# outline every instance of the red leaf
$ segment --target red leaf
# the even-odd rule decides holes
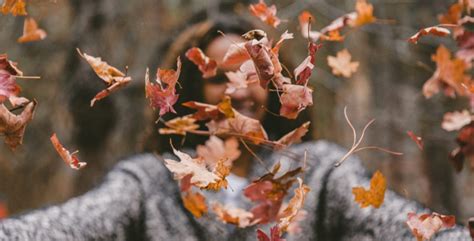
[[[257,17],[262,21],[275,28],[280,24],[281,20],[277,17],[276,16],[277,10],[275,5],[267,6],[264,0],[259,0],[259,3],[255,4],[250,4],[249,9],[252,15],[256,16]]]
[[[20,93],[21,89],[16,83],[16,78],[14,77],[18,75],[20,76],[24,74],[16,67],[16,63],[9,61],[6,54],[0,54],[0,104],[4,102],[4,101],[12,96],[16,96]]]
[[[418,216],[414,213],[411,212],[407,214],[408,217],[407,224],[410,229],[415,237],[419,240],[428,240],[437,232],[443,228],[452,228],[455,224],[455,216],[450,216],[442,215],[437,213],[427,214],[422,214]]]
[[[312,90],[306,86],[289,84],[285,84],[287,85],[283,85],[283,93],[280,98],[281,106],[280,111],[280,115],[285,117],[289,119],[296,119],[299,113],[307,107],[313,105],[312,94]]]
[[[434,27],[430,27],[422,29],[418,32],[409,38],[409,42],[416,44],[421,37],[426,35],[430,35],[439,36],[441,37],[449,35],[450,33],[449,29],[437,26],[432,26]]]
[[[202,77],[205,78],[209,78],[215,76],[217,71],[217,65],[216,61],[211,59],[204,54],[202,50],[196,47],[193,47],[186,52],[186,57],[195,64],[196,64],[203,75]]]
[[[71,153],[66,149],[64,147],[59,141],[55,133],[54,132],[50,139],[54,147],[58,153],[64,161],[67,164],[73,169],[79,170],[87,165],[88,164],[84,162],[80,162],[75,153]]]
[[[269,82],[271,81],[275,74],[275,69],[271,59],[268,47],[262,43],[256,40],[251,40],[246,43],[245,46],[255,66],[256,71],[262,88],[266,88]]]
[[[296,83],[300,85],[306,85],[312,73],[313,67],[314,69],[315,60],[315,56],[316,52],[320,49],[322,45],[321,44],[309,43],[308,50],[309,50],[309,54],[307,58],[296,68],[295,67],[294,74],[296,79]]]
[[[416,135],[411,131],[407,131],[407,135],[415,142],[420,150],[423,150],[423,145],[424,147],[423,141],[424,140],[420,137]]]
[[[270,237],[266,234],[260,229],[257,229],[257,237],[258,241],[285,241],[285,239],[282,239],[280,236],[280,231],[277,225],[274,225],[270,230]]]

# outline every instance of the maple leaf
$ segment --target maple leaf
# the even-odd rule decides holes
[[[368,4],[366,0],[357,0],[355,8],[356,8],[357,17],[355,19],[350,21],[350,25],[354,27],[358,27],[375,22],[377,20],[376,19],[373,15],[373,5],[369,3]]]
[[[455,3],[451,5],[448,10],[445,14],[438,15],[438,19],[441,24],[457,24],[462,15],[462,11],[463,7],[462,5],[458,3]]]
[[[245,48],[246,41],[241,43],[233,43],[228,49],[224,56],[221,64],[219,64],[223,67],[225,67],[237,65],[241,65],[245,61],[250,59],[250,56]]]
[[[166,122],[165,121],[165,125],[169,128],[163,128],[159,129],[159,133],[162,134],[171,134],[186,135],[186,132],[195,130],[199,128],[199,125],[195,124],[196,120],[188,115],[181,117],[177,117],[173,119]]]
[[[150,106],[154,109],[159,109],[159,115],[162,116],[170,111],[176,113],[173,106],[177,101],[179,97],[176,93],[175,87],[179,77],[181,69],[181,62],[178,56],[177,63],[177,70],[163,70],[158,68],[156,77],[156,84],[151,82],[149,78],[149,68],[146,69],[145,82],[145,93],[150,102]]]
[[[281,107],[280,110],[280,115],[285,117],[289,119],[296,119],[299,113],[304,110],[307,106],[311,106],[313,104],[312,95],[312,91],[309,87],[300,85],[287,84],[283,86],[283,93],[280,98]]]
[[[72,153],[71,153],[62,145],[57,137],[56,133],[53,133],[53,134],[50,138],[52,144],[57,152],[66,164],[67,164],[73,169],[78,170],[86,166],[88,164],[84,162],[80,162],[76,155],[77,151]]]
[[[348,50],[344,48],[344,50],[338,52],[336,57],[332,56],[328,56],[327,58],[328,64],[332,69],[332,73],[335,75],[339,76],[341,75],[347,78],[351,77],[353,73],[357,71],[359,64],[358,62],[351,62],[351,56]]]
[[[282,239],[280,236],[280,231],[278,226],[276,225],[271,228],[270,229],[270,236],[269,236],[262,231],[261,229],[257,229],[257,237],[258,241],[285,241],[285,239]]]
[[[16,79],[15,76],[21,76],[24,74],[16,67],[16,63],[8,60],[8,56],[5,54],[0,54],[0,104],[4,102],[7,99],[17,95],[20,93],[21,89],[16,83]]]
[[[424,140],[420,137],[416,135],[411,131],[407,131],[407,135],[415,142],[420,150],[423,150],[423,145],[424,147],[423,141]]]
[[[180,159],[180,163],[171,159],[165,159],[165,166],[174,174],[174,178],[179,180],[182,179],[188,175],[193,175],[190,179],[191,184],[202,189],[218,190],[222,187],[227,188],[227,182],[225,178],[230,172],[230,168],[223,166],[223,160],[218,161],[214,169],[210,171],[202,158],[191,158],[188,154],[181,152],[173,148],[173,153]]]
[[[5,15],[9,14],[10,13],[14,16],[22,16],[27,15],[26,8],[26,4],[24,0],[4,0],[4,1],[0,9],[1,12]]]
[[[290,224],[291,224],[296,217],[298,213],[303,207],[306,195],[311,190],[308,186],[303,184],[302,179],[298,178],[299,187],[294,190],[295,194],[289,202],[288,206],[282,212],[279,216],[278,226],[281,232],[285,232]]]
[[[239,146],[238,140],[235,138],[229,138],[224,141],[219,138],[215,136],[210,136],[209,140],[205,141],[205,145],[198,145],[196,151],[198,156],[202,157],[205,160],[206,164],[212,168],[214,168],[215,163],[216,163],[220,160],[224,160],[223,163],[226,166],[231,167],[233,162],[242,154],[238,148]]]
[[[104,61],[102,61],[100,57],[94,57],[82,52],[77,48],[76,50],[81,57],[85,59],[92,68],[99,78],[103,80],[107,87],[107,88],[99,92],[91,101],[90,107],[94,106],[95,102],[104,98],[108,96],[113,92],[117,91],[117,90],[122,88],[128,84],[132,79],[113,66],[111,66]]]
[[[217,65],[216,61],[211,59],[205,55],[201,49],[196,47],[192,47],[194,48],[189,49],[185,54],[186,57],[196,65],[197,65],[199,69],[202,73],[202,77],[205,78],[209,78],[215,76],[217,71]]]
[[[21,43],[32,42],[42,40],[46,38],[47,34],[43,29],[38,28],[38,26],[36,22],[33,18],[29,17],[26,17],[24,23],[23,34],[22,36],[18,38],[17,42]]]
[[[20,115],[16,115],[12,113],[2,104],[0,104],[0,133],[5,136],[5,143],[14,151],[18,146],[22,144],[24,133],[27,125],[33,118],[36,106],[36,102],[33,101],[26,105],[24,109]]]
[[[425,98],[429,98],[433,95],[439,92],[441,88],[444,90],[444,94],[453,98],[456,94],[461,95],[465,95],[467,90],[462,86],[470,81],[470,77],[464,74],[467,67],[465,62],[461,59],[455,58],[451,59],[451,54],[449,50],[441,44],[437,49],[436,54],[432,55],[432,60],[436,62],[437,68],[435,72],[431,78],[424,83],[423,88],[423,94]]]
[[[255,4],[250,4],[249,7],[251,14],[257,17],[262,21],[271,26],[275,28],[280,24],[281,20],[276,16],[277,10],[276,6],[275,5],[267,6],[264,0],[259,0],[259,3]]]
[[[253,62],[255,66],[255,68],[261,87],[265,89],[270,81],[272,80],[275,74],[275,69],[271,59],[268,47],[262,43],[256,40],[252,40],[245,43],[245,47]]]
[[[380,171],[376,171],[371,179],[370,184],[370,188],[371,189],[367,190],[362,187],[355,187],[351,190],[354,195],[355,202],[359,203],[362,209],[371,205],[376,208],[378,208],[382,205],[384,198],[386,187],[386,181],[384,175]]]
[[[192,109],[198,110],[192,116],[194,119],[199,120],[215,119],[219,118],[220,114],[221,114],[217,107],[217,106],[199,102],[195,101],[189,101],[182,104],[182,105]]]
[[[468,110],[464,110],[462,111],[458,111],[445,113],[443,117],[443,121],[441,125],[442,128],[447,131],[452,131],[459,130],[463,127],[467,125],[472,121],[474,121],[474,116],[471,115]]]
[[[430,27],[422,29],[408,39],[408,41],[412,43],[417,44],[418,41],[422,36],[431,35],[442,37],[449,35],[451,33],[449,29],[443,27],[437,26],[432,26],[434,27]]]
[[[315,60],[315,56],[316,52],[320,49],[322,45],[321,44],[309,43],[308,48],[308,52],[309,52],[308,56],[299,66],[295,68],[294,73],[296,79],[296,83],[300,85],[306,85],[312,73],[313,67],[314,69]]]
[[[240,228],[243,228],[255,225],[255,222],[252,222],[253,217],[252,213],[240,208],[230,207],[225,207],[221,204],[217,202],[215,202],[212,206],[213,211],[214,211],[217,216],[222,222],[236,225]]]
[[[449,228],[454,227],[455,223],[455,216],[450,216],[442,215],[437,213],[427,214],[422,214],[418,216],[415,213],[411,212],[407,214],[408,218],[407,222],[406,222],[413,234],[417,239],[419,241],[425,240],[429,240],[434,234],[443,228]]]
[[[182,195],[183,204],[186,209],[193,214],[194,217],[199,218],[204,214],[208,213],[208,208],[205,201],[206,199],[201,193],[197,192],[193,192],[189,191]]]
[[[302,137],[308,132],[308,128],[309,128],[310,123],[309,121],[304,123],[304,124],[282,137],[275,143],[279,144],[275,146],[275,149],[279,150],[292,144],[300,142]]]
[[[464,159],[470,159],[471,166],[474,170],[474,121],[471,121],[469,124],[461,128],[459,131],[458,137],[456,139],[457,144],[458,142],[459,147],[453,150],[450,155],[450,159],[454,165],[457,172],[462,171],[463,163]]]

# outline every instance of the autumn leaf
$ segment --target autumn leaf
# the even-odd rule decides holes
[[[462,171],[463,163],[464,159],[470,160],[470,164],[472,169],[474,169],[474,121],[471,121],[469,124],[463,127],[459,131],[458,136],[455,141],[458,143],[459,147],[453,150],[450,155],[450,159],[454,165],[457,172]]]
[[[286,232],[286,231],[289,226],[294,220],[296,217],[298,213],[303,207],[306,195],[311,190],[308,186],[303,184],[302,179],[298,178],[299,187],[294,190],[295,194],[289,202],[288,206],[282,212],[279,216],[278,226],[280,230],[280,232]]]
[[[369,3],[367,3],[367,0],[357,0],[355,8],[356,9],[357,17],[353,20],[350,21],[350,25],[354,27],[358,27],[375,22],[377,20],[376,19],[373,15],[373,5]]]
[[[1,201],[0,204],[0,220],[8,217],[9,214],[8,209],[8,208],[5,202]]]
[[[455,216],[450,216],[442,215],[437,213],[416,215],[415,213],[411,212],[407,214],[408,218],[407,222],[406,222],[409,228],[417,239],[419,241],[425,240],[429,240],[432,236],[443,228],[449,228],[454,227],[455,223]]]
[[[451,5],[446,13],[438,16],[438,19],[441,24],[457,24],[462,15],[462,9],[463,9],[462,5],[458,3],[455,3]]]
[[[308,52],[309,52],[308,56],[299,66],[295,68],[294,72],[295,80],[296,78],[296,83],[300,85],[306,85],[308,82],[313,70],[315,62],[315,56],[316,52],[320,49],[322,45],[321,44],[309,43],[308,48]]]
[[[0,104],[4,102],[7,99],[17,95],[20,93],[21,89],[16,83],[16,76],[21,76],[24,74],[16,67],[16,63],[8,60],[8,56],[5,54],[0,54]]]
[[[299,16],[298,16],[301,33],[304,38],[309,39],[313,42],[315,42],[319,40],[319,39],[323,34],[320,32],[311,30],[310,27],[310,23],[315,20],[314,16],[309,12],[308,11],[305,11],[301,12]]]
[[[347,78],[351,77],[353,73],[357,71],[359,64],[358,62],[351,62],[351,56],[347,49],[338,52],[336,57],[332,56],[327,56],[328,65],[332,68],[332,72],[334,75],[341,76],[341,75]]]
[[[424,147],[423,141],[424,140],[420,137],[416,135],[411,131],[407,131],[407,135],[415,142],[420,150],[423,150],[423,145]]]
[[[248,80],[249,76],[248,74],[239,70],[234,72],[230,71],[229,72],[225,72],[225,74],[229,81],[228,80],[226,91],[225,89],[225,94],[232,94],[236,91],[240,89],[244,89],[248,87],[248,85],[257,81],[258,81],[258,79]]]
[[[276,16],[277,10],[276,6],[275,5],[267,6],[264,0],[259,0],[259,3],[255,4],[250,4],[249,7],[251,14],[257,17],[262,21],[267,24],[275,28],[280,24],[281,20]]]
[[[238,226],[239,228],[243,228],[255,225],[257,223],[253,222],[252,223],[253,218],[253,214],[250,212],[244,210],[244,209],[232,207],[225,207],[221,204],[217,202],[216,202],[212,205],[212,209],[217,216],[218,219],[225,223],[233,224]]]
[[[67,164],[73,169],[78,170],[86,166],[88,164],[84,162],[80,162],[76,155],[77,151],[72,153],[71,153],[62,145],[57,137],[56,133],[52,133],[54,134],[50,137],[50,139],[55,149],[60,156],[66,164]]]
[[[383,204],[386,187],[386,181],[384,175],[380,171],[376,171],[372,178],[370,182],[370,188],[371,189],[367,190],[362,187],[355,187],[351,190],[354,195],[354,200],[360,204],[361,208],[367,207],[371,205],[376,208],[378,208]]]
[[[244,62],[250,59],[250,56],[245,48],[245,46],[246,42],[243,42],[239,43],[233,43],[228,49],[223,58],[222,62],[219,66],[225,67],[234,66],[238,66],[242,64]]]
[[[285,239],[282,239],[280,236],[280,231],[277,225],[276,225],[270,228],[270,236],[269,236],[262,231],[261,229],[257,229],[257,240],[260,241],[285,241]]]
[[[417,44],[418,40],[422,37],[428,35],[432,35],[442,37],[446,36],[450,34],[450,30],[446,28],[438,26],[432,26],[434,27],[430,27],[422,29],[408,39],[408,41],[412,43]]]
[[[202,193],[189,191],[182,195],[183,204],[186,209],[193,214],[194,217],[199,218],[204,214],[208,213],[208,208],[205,201],[207,199],[201,194]]]
[[[26,8],[26,4],[24,0],[4,0],[3,4],[1,7],[0,11],[5,15],[9,14],[10,13],[14,16],[22,16],[27,15]]]
[[[229,96],[225,96],[223,100],[217,105],[218,110],[227,118],[234,118],[235,116],[235,114],[231,104],[231,99]]]
[[[104,61],[102,61],[100,57],[94,57],[82,52],[78,49],[77,50],[78,54],[87,61],[99,78],[103,80],[107,87],[107,88],[99,92],[91,101],[90,107],[94,106],[95,102],[104,98],[108,96],[112,93],[122,88],[128,84],[132,79],[113,66],[111,66]]]
[[[22,36],[18,38],[17,42],[21,43],[32,42],[42,40],[46,38],[47,34],[43,29],[38,28],[38,26],[36,22],[33,18],[29,17],[25,18],[24,25],[23,34]]]
[[[169,128],[163,128],[159,129],[159,133],[162,134],[169,134],[186,135],[186,132],[195,130],[199,128],[199,125],[195,124],[196,120],[188,115],[181,117],[177,117],[173,119],[166,122],[165,121],[165,125]]]
[[[463,127],[467,125],[472,121],[474,121],[474,115],[471,115],[468,110],[464,110],[462,111],[448,112],[444,114],[443,121],[441,125],[442,128],[447,131],[452,131],[459,130]]]
[[[283,86],[283,94],[281,94],[280,100],[281,106],[280,111],[280,115],[289,119],[296,119],[299,113],[304,110],[307,106],[311,106],[313,104],[312,95],[312,91],[309,87],[300,85],[287,84]]]
[[[253,62],[255,66],[256,72],[262,88],[267,88],[268,83],[274,78],[275,72],[274,66],[270,57],[270,51],[267,46],[260,42],[256,40],[253,40],[246,42],[245,47]]]
[[[308,127],[309,129],[310,121],[306,122],[302,125],[284,136],[277,141],[276,142],[278,145],[275,146],[275,149],[279,150],[292,144],[300,142],[302,137],[308,132]]]
[[[205,55],[201,49],[196,47],[192,47],[194,48],[189,49],[185,54],[186,57],[196,65],[197,65],[199,69],[202,73],[203,74],[202,78],[209,78],[215,76],[217,71],[217,65],[216,61],[211,59]]]
[[[0,133],[4,135],[5,139],[5,143],[14,151],[18,146],[22,144],[23,140],[24,133],[27,125],[33,118],[35,110],[37,104],[33,101],[26,105],[24,109],[21,114],[17,115],[12,113],[2,104],[0,104]]]
[[[235,138],[229,138],[224,141],[219,138],[215,136],[210,136],[209,140],[205,141],[205,145],[198,145],[196,151],[198,156],[202,157],[203,160],[205,160],[206,164],[212,168],[214,168],[214,165],[220,160],[224,160],[223,163],[226,166],[231,167],[233,162],[239,157],[241,153],[239,149],[239,141]]]
[[[215,119],[219,118],[219,117],[221,113],[218,109],[217,106],[199,102],[195,101],[191,101],[181,104],[184,106],[198,111],[191,115],[193,119],[200,120]]]

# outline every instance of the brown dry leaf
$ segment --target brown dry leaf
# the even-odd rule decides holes
[[[166,122],[165,125],[169,128],[160,128],[159,131],[160,134],[171,134],[186,135],[187,132],[195,130],[199,128],[199,125],[195,124],[196,120],[189,115],[185,115],[187,116],[179,117],[175,118]]]
[[[42,40],[46,38],[47,34],[43,29],[38,28],[38,26],[36,22],[33,18],[29,17],[25,18],[24,25],[23,34],[22,36],[18,38],[17,42],[22,43],[38,41]]]
[[[280,24],[281,20],[276,16],[277,10],[276,6],[275,5],[267,6],[264,0],[259,0],[259,3],[255,4],[250,4],[249,7],[251,14],[257,17],[262,21],[271,26],[275,28]]]
[[[348,50],[344,48],[344,50],[338,52],[336,57],[332,56],[328,56],[327,58],[328,64],[332,69],[332,73],[335,75],[339,76],[341,75],[347,78],[351,77],[353,73],[357,71],[359,64],[358,62],[351,62],[351,56]]]
[[[448,112],[444,114],[443,121],[441,125],[442,128],[447,131],[452,131],[459,130],[463,127],[467,125],[472,121],[474,121],[474,116],[470,114],[469,110],[464,110],[462,111]]]
[[[87,165],[88,164],[84,162],[80,162],[78,158],[76,156],[77,151],[72,153],[71,153],[62,145],[57,137],[56,133],[52,133],[54,134],[50,137],[50,139],[55,149],[60,156],[66,164],[67,164],[73,169],[77,170],[81,169]]]
[[[407,222],[406,222],[413,234],[417,239],[419,241],[425,240],[429,240],[434,234],[443,228],[449,228],[454,227],[455,223],[455,217],[451,215],[449,216],[436,213],[428,214],[422,214],[419,216],[416,215],[416,213],[411,212],[407,214],[408,218]]]
[[[223,163],[226,167],[231,167],[233,162],[239,157],[241,153],[239,149],[239,141],[235,138],[229,138],[224,141],[219,138],[215,136],[210,136],[209,140],[205,141],[205,145],[198,145],[196,151],[198,156],[205,160],[206,164],[211,168],[214,168],[215,164],[220,160],[224,160]]]
[[[299,187],[294,190],[295,194],[289,202],[288,206],[282,212],[279,216],[278,226],[281,232],[286,232],[287,229],[289,225],[293,222],[296,217],[298,213],[303,207],[306,195],[311,190],[308,186],[303,184],[302,179],[298,178]]]
[[[254,222],[252,222],[253,218],[253,214],[252,213],[242,209],[233,207],[225,207],[221,204],[217,202],[215,202],[212,206],[213,211],[214,211],[217,216],[222,222],[236,225],[240,228],[243,228],[251,226],[257,224]]]
[[[200,48],[194,47],[190,49],[185,53],[186,57],[196,65],[197,65],[199,69],[203,75],[201,76],[204,78],[210,78],[216,75],[217,71],[217,65],[216,61],[211,59],[205,55],[203,51]]]
[[[24,74],[16,67],[16,63],[12,62],[13,61],[8,60],[8,56],[5,54],[0,54],[0,104],[4,102],[5,100],[18,95],[22,89],[16,84],[16,80],[15,76],[21,76]]]
[[[312,95],[312,91],[309,87],[301,85],[285,84],[283,87],[283,93],[280,98],[281,107],[280,110],[280,115],[289,119],[296,119],[299,113],[304,110],[307,106],[311,106],[313,104]]]
[[[183,204],[186,209],[193,214],[194,217],[199,218],[204,214],[208,213],[208,208],[206,204],[206,198],[201,194],[202,193],[189,191],[182,195]]]
[[[417,44],[418,40],[423,36],[428,35],[432,35],[442,37],[446,36],[450,34],[450,30],[446,28],[437,26],[432,26],[434,27],[430,27],[422,29],[408,39],[408,41],[412,43]]]
[[[268,83],[272,80],[275,74],[275,68],[272,61],[271,57],[271,50],[264,44],[254,39],[254,40],[249,41],[244,45],[253,62],[255,67],[256,72],[262,88],[267,88]]]
[[[22,16],[27,15],[26,8],[26,4],[24,0],[4,0],[3,5],[2,5],[0,10],[2,13],[2,14],[6,15],[10,13],[14,16]]]
[[[353,20],[350,23],[351,26],[356,27],[363,26],[363,25],[372,23],[376,21],[376,19],[373,15],[373,5],[369,3],[367,3],[367,0],[357,0],[355,8],[356,8],[357,17]]]
[[[17,115],[12,113],[2,104],[0,104],[0,133],[5,136],[5,143],[14,151],[18,146],[22,144],[24,133],[27,125],[33,118],[36,106],[36,102],[29,102],[24,109],[21,114]]]
[[[309,128],[310,122],[308,121],[296,129],[290,132],[281,138],[275,143],[279,144],[275,146],[275,149],[280,150],[294,143],[296,143],[301,142],[301,138],[307,133]]]
[[[103,80],[107,87],[107,88],[98,93],[91,101],[91,108],[95,103],[95,102],[104,98],[111,94],[111,93],[116,91],[127,85],[132,79],[113,66],[111,66],[104,61],[102,61],[100,57],[94,57],[80,51],[78,48],[77,51],[81,57],[85,59],[92,68],[99,78]]]
[[[367,190],[362,187],[355,187],[351,190],[354,195],[354,200],[360,204],[361,208],[367,207],[371,205],[376,208],[378,208],[383,204],[386,187],[386,181],[384,175],[380,171],[376,171],[372,178],[370,182],[370,188],[371,189]]]

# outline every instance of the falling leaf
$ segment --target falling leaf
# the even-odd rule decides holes
[[[229,72],[225,72],[226,77],[230,80],[227,84],[227,87],[225,91],[225,94],[232,94],[236,91],[240,89],[246,89],[250,83],[254,83],[256,81],[248,80],[248,74],[239,70],[234,72],[230,71]]]
[[[287,231],[287,233],[292,234],[298,234],[302,232],[304,230],[300,227],[300,223],[307,219],[308,213],[306,210],[299,210],[296,216],[295,217],[288,226]]]
[[[80,162],[78,158],[76,156],[77,151],[72,153],[71,153],[62,145],[57,137],[56,133],[52,133],[54,134],[50,137],[50,139],[53,145],[57,152],[64,161],[67,164],[73,169],[78,170],[86,166],[87,164],[88,163],[82,162]]]
[[[446,13],[438,16],[438,19],[441,24],[457,24],[462,15],[462,5],[458,3],[453,3],[455,4],[452,4]]]
[[[108,96],[112,93],[122,88],[128,84],[132,79],[113,66],[111,66],[104,61],[102,61],[100,57],[94,57],[82,52],[78,49],[77,51],[81,57],[85,59],[92,68],[99,78],[103,80],[107,87],[107,88],[99,92],[91,101],[91,107],[94,106],[95,102],[104,98]]]
[[[244,62],[250,59],[250,56],[245,48],[246,41],[241,43],[233,43],[228,49],[226,53],[223,58],[222,62],[220,65],[223,67],[227,67],[231,66],[240,65]]]
[[[368,4],[366,0],[357,0],[355,8],[356,8],[357,18],[356,16],[355,20],[350,21],[350,25],[354,27],[358,27],[375,22],[377,20],[376,19],[373,15],[373,5],[369,3]]]
[[[253,217],[252,213],[239,208],[231,207],[225,207],[221,204],[217,202],[215,202],[212,206],[213,211],[214,211],[217,216],[222,222],[236,225],[240,228],[243,228],[255,225],[255,222],[252,222]]]
[[[370,188],[371,189],[367,190],[362,187],[355,187],[351,190],[354,195],[355,202],[359,203],[362,209],[371,205],[376,208],[378,208],[383,204],[386,187],[386,181],[384,175],[380,171],[376,171],[372,178],[370,182]]]
[[[458,136],[455,141],[458,143],[459,147],[453,150],[450,155],[450,159],[455,166],[457,172],[462,170],[464,160],[466,159],[470,160],[471,168],[474,169],[474,121],[465,126],[460,129]]]
[[[262,88],[267,88],[268,83],[273,79],[275,72],[274,66],[270,57],[270,51],[267,46],[255,40],[246,42],[245,46],[255,66],[256,71]]]
[[[285,117],[289,119],[296,119],[299,113],[304,110],[307,106],[311,106],[313,104],[312,95],[312,91],[309,87],[300,85],[287,84],[283,86],[283,93],[280,98],[281,106],[280,111],[280,115]]]
[[[8,60],[8,56],[5,54],[0,54],[0,104],[10,97],[18,95],[22,89],[16,84],[16,80],[15,76],[21,76],[24,74],[16,67],[16,63]]]
[[[267,6],[264,0],[259,0],[259,3],[255,4],[250,4],[249,7],[251,14],[257,17],[262,21],[271,26],[275,28],[280,24],[281,20],[276,16],[277,10],[276,6],[275,5]]]
[[[156,76],[156,83],[150,82],[149,75],[149,71],[147,67],[145,78],[145,88],[146,98],[148,98],[150,102],[150,106],[154,109],[159,109],[159,115],[162,116],[170,111],[176,113],[173,107],[173,105],[177,102],[179,95],[177,95],[175,87],[179,77],[181,70],[181,62],[179,56],[177,59],[177,70],[165,70],[158,68]]]
[[[195,124],[196,120],[188,115],[184,116],[175,118],[166,122],[165,125],[169,128],[163,128],[159,129],[159,133],[162,134],[171,134],[186,135],[187,132],[195,130],[199,128],[199,125]]]
[[[459,130],[463,127],[467,125],[472,121],[474,121],[474,116],[471,115],[468,110],[464,110],[462,111],[458,111],[445,113],[443,119],[441,126],[444,130],[448,131],[452,131]]]
[[[14,16],[22,16],[27,15],[26,8],[26,4],[24,0],[4,0],[3,4],[1,7],[0,11],[5,15],[9,14],[10,13]]]
[[[307,39],[309,38],[312,42],[315,42],[319,40],[319,39],[323,34],[320,32],[311,30],[310,27],[310,23],[315,20],[314,16],[309,12],[308,11],[304,11],[299,15],[298,20],[299,18],[299,24],[302,36]]]
[[[182,195],[183,204],[186,209],[193,214],[194,217],[199,218],[204,214],[208,213],[208,209],[205,201],[206,199],[201,193],[197,192],[193,192],[189,191]]]
[[[285,40],[289,40],[294,38],[294,37],[293,33],[289,33],[287,29],[280,37],[280,38],[277,43],[276,43],[272,49],[272,52],[278,55],[280,49],[282,45],[285,41]]]
[[[202,50],[196,47],[192,47],[194,48],[189,49],[185,54],[188,59],[198,66],[199,70],[201,71],[203,75],[202,77],[205,78],[209,78],[215,76],[217,71],[217,65],[216,61],[211,59],[204,54]]]
[[[16,40],[20,43],[32,42],[42,40],[46,38],[47,34],[43,29],[38,28],[38,26],[36,22],[33,18],[29,17],[27,17],[24,22],[23,35]]]
[[[469,218],[468,222],[468,226],[470,233],[471,238],[473,238],[474,240],[474,217],[470,217],[472,218]]]
[[[0,104],[0,133],[4,135],[5,139],[5,143],[14,151],[18,146],[22,144],[23,140],[24,133],[27,125],[33,118],[36,106],[36,102],[31,102],[27,104],[21,114],[17,115],[12,113],[2,104]]]
[[[418,40],[423,36],[428,35],[432,35],[442,37],[449,35],[450,33],[449,29],[437,26],[432,26],[434,27],[430,27],[422,29],[412,36],[410,37],[408,41],[412,43],[417,44]]]
[[[289,202],[288,206],[283,211],[279,216],[280,216],[278,223],[278,226],[280,230],[280,232],[285,232],[290,224],[291,224],[297,215],[300,210],[302,209],[304,204],[305,198],[310,189],[308,186],[303,184],[302,179],[298,178],[299,187],[294,190],[295,194]]]
[[[449,228],[454,227],[455,223],[455,216],[450,216],[442,215],[437,213],[427,214],[422,214],[417,217],[416,213],[411,212],[407,214],[408,218],[407,222],[406,222],[413,234],[417,239],[419,241],[425,240],[429,240],[433,235],[443,228]]]
[[[295,67],[294,74],[296,79],[296,83],[300,85],[306,85],[312,73],[313,67],[314,69],[315,60],[315,56],[316,52],[320,49],[322,45],[320,44],[309,43],[308,47],[308,51],[309,53],[307,58],[296,68]]]
[[[416,135],[411,131],[407,131],[407,135],[415,142],[420,150],[423,150],[423,145],[424,147],[423,141],[424,140],[420,137]]]
[[[206,142],[205,145],[198,145],[196,151],[198,156],[202,157],[203,160],[205,160],[206,164],[213,168],[215,164],[220,160],[224,160],[223,163],[225,166],[232,167],[232,162],[236,160],[241,154],[239,148],[239,143],[236,138],[229,138],[224,141],[219,138],[215,136],[211,136]]]
[[[270,236],[269,236],[262,231],[261,229],[257,229],[257,237],[258,241],[285,241],[285,239],[282,239],[280,236],[280,231],[277,225],[276,225],[271,228],[270,229]]]
[[[335,75],[339,76],[341,75],[347,78],[351,77],[353,73],[357,71],[359,64],[358,62],[351,62],[351,56],[348,50],[344,48],[344,50],[338,52],[336,57],[332,56],[328,56],[327,58],[328,64],[332,69],[332,73]]]
[[[218,110],[227,118],[234,118],[235,116],[235,114],[231,104],[231,99],[229,96],[225,96],[223,100],[217,105]]]
[[[281,149],[284,147],[291,145],[291,144],[300,142],[302,137],[308,132],[308,127],[309,129],[310,122],[308,121],[296,129],[290,132],[278,140],[276,143],[280,145],[276,145],[276,149]]]
[[[219,118],[219,117],[221,113],[218,109],[217,106],[203,103],[195,101],[191,101],[181,104],[184,106],[197,110],[192,116],[194,119],[199,120],[215,119]]]

